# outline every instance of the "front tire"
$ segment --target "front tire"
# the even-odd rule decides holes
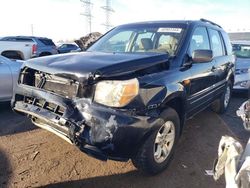
[[[171,108],[167,108],[161,115],[161,117],[164,121],[163,125],[162,125],[152,132],[152,133],[144,143],[139,150],[136,156],[132,158],[132,162],[136,168],[140,171],[153,175],[158,173],[166,169],[172,157],[179,137],[180,129],[180,120],[178,115],[176,111]]]
[[[227,84],[224,92],[221,97],[212,103],[211,107],[214,112],[221,114],[223,114],[227,109],[231,100],[232,90],[232,84],[230,80],[229,80]]]

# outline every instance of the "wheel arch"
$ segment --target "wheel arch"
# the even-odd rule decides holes
[[[180,131],[181,133],[184,126],[186,117],[186,103],[185,96],[186,96],[184,92],[177,92],[172,94],[164,101],[164,102],[162,106],[162,111],[168,107],[169,107],[175,110],[177,113],[180,119]]]
[[[163,121],[161,118],[161,114],[169,108],[170,108],[174,109],[177,113],[180,119],[180,130],[179,134],[181,135],[185,122],[186,116],[185,109],[186,111],[186,93],[184,89],[184,86],[180,84],[173,84],[167,86],[170,86],[166,88],[166,94],[164,98],[157,98],[157,101],[153,100],[150,102],[154,101],[154,105],[157,102],[162,101],[156,106],[159,106],[155,109],[152,109],[154,115],[156,115],[155,118],[155,122],[151,129],[146,132],[141,141],[141,142],[137,143],[139,148],[152,133],[154,131],[161,126]]]
[[[17,59],[24,60],[24,55],[21,51],[15,50],[6,50],[2,52],[1,55],[3,56],[12,59],[10,58],[15,58],[16,56]]]

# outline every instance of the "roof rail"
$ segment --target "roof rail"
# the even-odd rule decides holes
[[[216,25],[217,26],[220,28],[223,28],[221,26],[209,20],[201,18],[200,21],[212,24],[212,25]]]

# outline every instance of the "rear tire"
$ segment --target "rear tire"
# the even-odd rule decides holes
[[[178,115],[176,111],[171,108],[167,108],[161,115],[161,117],[164,121],[163,125],[159,126],[156,130],[154,130],[141,147],[134,158],[132,158],[132,162],[137,169],[147,174],[153,175],[158,173],[166,169],[172,157],[179,137],[180,131],[180,120]]]
[[[211,107],[214,112],[221,114],[223,114],[227,109],[231,100],[232,90],[232,84],[230,80],[229,80],[227,84],[224,92],[221,97],[212,103]]]

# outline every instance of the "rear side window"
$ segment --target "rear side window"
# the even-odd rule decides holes
[[[16,41],[25,42],[33,42],[33,40],[32,39],[22,38],[16,38]]]
[[[64,44],[60,46],[61,49],[69,47],[66,45],[68,44]]]
[[[211,43],[213,54],[214,57],[222,56],[224,55],[222,43],[221,38],[219,32],[213,29],[208,29],[210,37]]]
[[[49,46],[55,46],[55,45],[52,40],[48,39],[39,39],[39,41],[41,41],[44,45]]]
[[[221,33],[223,37],[226,48],[227,55],[232,55],[233,51],[232,53],[232,45],[229,38],[228,34],[225,32],[221,32]]]
[[[205,27],[197,27],[194,31],[194,32],[191,39],[189,48],[189,52],[191,55],[193,51],[196,50],[209,50],[210,48],[209,43],[209,39],[207,31]]]

